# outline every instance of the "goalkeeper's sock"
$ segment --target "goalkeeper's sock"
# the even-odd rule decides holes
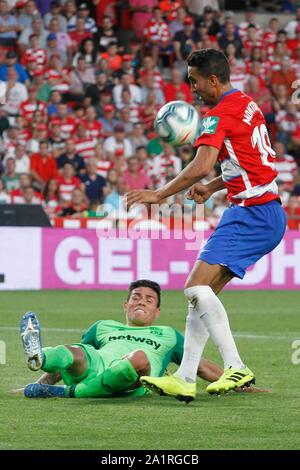
[[[61,345],[53,348],[49,347],[43,348],[43,361],[41,369],[46,372],[53,373],[63,370],[67,369],[73,365],[74,359],[72,352],[65,346]]]

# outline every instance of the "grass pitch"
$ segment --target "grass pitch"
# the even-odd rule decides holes
[[[154,396],[141,398],[97,399],[60,399],[30,400],[18,395],[9,395],[9,390],[36,380],[37,376],[25,367],[18,329],[20,315],[29,310],[37,311],[41,322],[44,346],[78,342],[80,338],[80,332],[99,319],[124,320],[122,305],[125,296],[125,292],[89,292],[44,291],[40,292],[0,292],[0,339],[6,343],[6,365],[0,365],[0,449],[145,449],[176,449],[180,450],[221,449],[300,449],[300,393],[299,380],[300,366],[292,363],[292,342],[300,337],[300,292],[225,292],[221,297],[227,309],[240,353],[246,362],[256,373],[258,386],[272,388],[271,394],[240,394],[233,392],[223,397],[210,396],[204,391],[205,383],[199,380],[197,400],[187,406],[171,398]],[[182,292],[164,292],[160,324],[169,324],[183,331],[186,313],[186,302]],[[205,356],[220,362],[220,357],[210,342],[205,351]]]

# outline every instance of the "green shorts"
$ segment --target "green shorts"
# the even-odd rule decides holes
[[[65,384],[71,386],[80,383],[84,384],[88,386],[95,378],[102,375],[104,371],[115,365],[120,362],[121,358],[115,358],[110,360],[106,359],[105,364],[100,350],[95,349],[93,346],[86,344],[78,343],[74,343],[70,346],[79,347],[84,350],[86,356],[88,367],[87,371],[80,376],[75,377],[67,372],[68,370],[61,371],[62,378]],[[142,396],[148,393],[144,387],[140,387],[133,390],[127,390],[123,392],[115,394],[114,396]],[[107,389],[103,389],[103,397],[107,396]]]

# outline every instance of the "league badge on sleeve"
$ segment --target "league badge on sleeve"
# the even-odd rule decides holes
[[[200,135],[207,134],[215,134],[218,124],[220,118],[215,116],[208,116],[202,120],[201,127],[201,131]]]

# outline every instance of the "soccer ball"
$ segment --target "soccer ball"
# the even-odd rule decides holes
[[[197,110],[191,105],[183,101],[177,100],[179,101],[172,101],[166,104],[159,110],[154,123],[155,131],[162,140],[170,145],[177,146],[189,143],[193,143],[199,132],[200,126],[200,119]]]

